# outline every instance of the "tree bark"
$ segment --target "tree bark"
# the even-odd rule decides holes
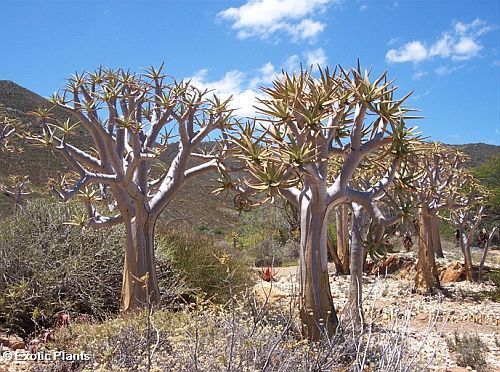
[[[471,254],[470,249],[470,242],[472,237],[472,233],[470,237],[463,229],[459,227],[461,236],[461,247],[464,257],[464,264],[466,279],[469,281],[473,281],[473,267]]]
[[[345,205],[341,205],[337,207],[335,214],[336,214],[337,249],[337,256],[340,262],[340,266],[336,269],[340,272],[338,273],[345,275],[349,274],[349,263],[350,261],[349,248],[348,215],[348,207]]]
[[[300,315],[302,323],[302,334],[311,340],[318,340],[327,335],[332,337],[338,325],[338,320],[334,305],[329,282],[327,255],[327,229],[326,206],[322,206],[318,203],[314,203],[304,197],[301,203],[301,239],[300,262]]]
[[[415,290],[423,289],[425,292],[430,293],[434,292],[436,288],[440,288],[440,284],[435,259],[435,254],[432,242],[432,226],[430,221],[433,217],[429,213],[428,208],[420,208],[418,217],[419,223],[419,250],[417,266],[417,273],[415,279]]]
[[[484,248],[482,257],[479,268],[479,276],[478,278],[482,283],[483,279],[483,275],[484,267],[486,259],[490,244],[494,237],[498,228],[499,227],[494,227],[489,236]]]
[[[439,223],[439,218],[438,216],[434,216],[434,217],[430,219],[431,223],[432,235],[432,240],[433,248],[438,258],[444,258],[440,236]]]
[[[155,264],[154,239],[154,226],[156,221],[148,215],[138,214],[130,220],[125,223],[126,227],[126,234],[127,242],[125,254],[121,300],[121,305],[122,311],[128,311],[148,305],[150,303],[156,303],[159,299],[159,290]]]
[[[361,207],[356,205],[353,205],[351,237],[350,266],[350,284],[348,301],[345,313],[348,315],[348,319],[352,320],[356,328],[359,328],[362,324],[363,320],[362,305],[362,277],[365,258],[364,249],[362,242],[363,216],[363,211]]]

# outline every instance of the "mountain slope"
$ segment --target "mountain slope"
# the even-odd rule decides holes
[[[234,219],[237,214],[232,207],[232,198],[215,197],[209,193],[217,186],[212,179],[217,175],[211,174],[205,174],[189,181],[168,208],[162,215],[163,225],[172,223],[179,224],[185,223],[196,227],[225,228],[231,226]],[[69,168],[65,161],[44,148],[36,148],[23,144],[24,154],[14,154],[0,153],[0,183],[5,181],[9,175],[29,175],[35,190],[42,192],[45,188],[44,184],[49,177],[55,177],[58,172],[66,172]],[[34,120],[28,113],[40,107],[48,108],[52,106],[47,100],[32,92],[10,81],[0,81],[0,104],[4,106],[8,116],[19,119],[31,130],[40,130],[35,125],[29,124]],[[84,148],[89,146],[93,143],[83,128],[78,128],[75,135],[68,141]],[[11,200],[0,193],[0,218],[13,212]],[[53,110],[54,115],[60,119],[72,118],[71,114],[63,109],[58,108]],[[175,144],[163,160],[168,164],[175,154]]]

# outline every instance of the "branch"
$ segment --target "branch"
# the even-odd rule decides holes
[[[280,193],[286,198],[286,200],[293,204],[294,206],[299,207],[299,203],[300,191],[297,187],[291,187],[284,189],[280,189]]]
[[[123,222],[123,218],[121,214],[110,217],[103,216],[97,212],[97,211],[90,201],[86,201],[85,203],[87,210],[89,218],[88,225],[94,227],[98,228],[103,227],[109,227]]]
[[[397,173],[398,168],[401,163],[401,158],[395,158],[386,174],[376,185],[367,190],[367,191],[371,193],[373,198],[379,197],[383,192],[385,192],[387,187],[392,184]]]
[[[217,171],[218,169],[218,161],[214,159],[205,163],[203,163],[197,166],[193,167],[189,169],[184,172],[184,176],[186,180],[197,176],[204,173],[211,171]]]

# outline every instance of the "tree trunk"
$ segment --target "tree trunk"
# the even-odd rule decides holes
[[[479,268],[479,281],[482,282],[483,280],[483,275],[484,267],[486,259],[490,244],[494,237],[498,228],[499,227],[494,227],[490,234],[486,243],[484,249],[482,257]]]
[[[469,281],[473,281],[473,267],[470,249],[470,245],[471,237],[473,237],[465,233],[462,228],[460,228],[461,240],[461,247],[464,257],[464,264],[466,279]]]
[[[341,205],[337,207],[335,214],[336,214],[337,249],[337,256],[340,262],[340,266],[336,269],[340,272],[338,273],[345,275],[349,274],[349,264],[350,260],[349,249],[349,242],[348,221],[349,217],[348,212],[348,207],[345,205]]]
[[[432,219],[431,217],[432,240],[433,248],[435,252],[437,257],[442,258],[444,258],[440,236],[439,221],[439,217],[435,215]]]
[[[334,306],[330,288],[327,257],[327,229],[326,206],[310,202],[307,198],[303,197],[301,203],[301,239],[300,262],[300,315],[302,323],[302,334],[311,340],[320,340],[324,335],[333,336],[338,325],[338,320]]]
[[[348,319],[352,320],[356,328],[359,328],[362,324],[363,320],[362,307],[362,278],[365,256],[364,248],[362,243],[363,215],[363,211],[360,206],[353,204],[351,237],[350,258],[350,284],[348,301],[345,314],[347,314]]]
[[[155,264],[154,249],[154,229],[155,221],[148,215],[138,214],[129,221],[125,222],[127,243],[125,255],[123,277],[121,300],[121,305],[122,311],[127,311],[146,306],[150,303],[156,303],[159,299],[159,290]]]
[[[415,287],[417,290],[422,289],[428,293],[432,293],[436,288],[440,288],[440,284],[435,259],[435,254],[432,242],[432,226],[430,221],[433,217],[429,215],[428,209],[424,208],[420,208],[418,217],[419,223],[419,250],[417,266],[417,272],[415,280]]]

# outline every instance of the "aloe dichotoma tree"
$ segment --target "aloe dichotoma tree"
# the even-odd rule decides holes
[[[440,212],[461,208],[467,205],[468,201],[464,201],[463,192],[470,180],[468,173],[463,169],[463,165],[467,159],[464,154],[446,148],[438,143],[422,144],[418,156],[413,157],[403,165],[405,175],[413,177],[411,182],[413,203],[417,209],[417,214],[419,230],[419,249],[415,282],[415,287],[429,293],[440,287],[436,264],[436,242],[438,238],[439,230],[434,222],[439,219]]]
[[[23,126],[19,120],[9,117],[4,107],[0,105],[0,151],[22,153],[23,150],[16,141],[11,140],[21,135],[21,130]]]
[[[484,215],[484,205],[482,205],[484,198],[481,187],[472,180],[468,186],[469,190],[468,195],[464,196],[463,202],[466,206],[462,208],[451,211],[451,220],[458,229],[460,234],[460,245],[464,258],[465,277],[469,281],[474,281],[473,265],[471,251],[471,247],[476,233]]]
[[[265,96],[260,102],[258,109],[265,118],[240,126],[240,133],[227,133],[233,143],[233,156],[243,163],[244,176],[232,182],[230,175],[224,174],[221,189],[233,188],[239,193],[234,201],[243,209],[252,206],[252,195],[264,192],[265,198],[258,203],[278,197],[285,198],[299,209],[301,236],[300,263],[300,312],[304,335],[311,339],[318,339],[325,334],[333,334],[338,324],[330,288],[327,261],[327,218],[330,211],[341,204],[355,202],[365,208],[370,217],[377,221],[382,219],[382,214],[373,200],[391,180],[392,170],[369,190],[359,190],[350,186],[350,182],[358,166],[369,155],[386,146],[397,156],[398,148],[407,141],[411,134],[404,121],[408,110],[402,105],[408,95],[399,100],[393,98],[394,87],[386,79],[386,74],[373,81],[367,71],[363,74],[359,68],[346,71],[339,67],[332,73],[328,69],[320,70],[319,77],[315,79],[308,70],[292,75],[285,73],[274,81],[272,87],[262,89]],[[342,158],[342,166],[334,173],[329,165],[329,160],[334,157]]]
[[[63,177],[60,186],[54,188],[65,201],[79,195],[85,199],[87,215],[77,218],[75,222],[86,226],[105,227],[117,224],[125,224],[126,243],[121,301],[122,311],[133,309],[158,300],[159,292],[155,267],[154,228],[158,217],[180,190],[185,181],[204,172],[216,170],[221,153],[216,156],[199,153],[198,165],[190,164],[190,159],[197,156],[200,143],[214,130],[223,129],[230,122],[231,112],[228,108],[229,99],[221,102],[217,97],[209,98],[207,90],[200,90],[185,81],[177,82],[163,74],[163,64],[158,70],[152,67],[138,75],[121,69],[117,70],[101,68],[95,72],[72,75],[62,92],[54,94],[51,101],[73,113],[76,122],[54,120],[49,110],[38,110],[34,113],[43,127],[42,135],[29,135],[30,140],[39,146],[47,147],[64,158],[72,168],[76,177]],[[71,144],[69,136],[78,123],[91,135],[93,148],[83,149]],[[167,147],[170,133],[178,133],[178,145],[175,156],[168,165],[159,157]],[[98,211],[97,204],[101,198],[114,198],[118,214],[107,216]],[[155,165],[161,167],[161,171],[154,170]]]
[[[369,253],[372,257],[383,255],[385,251],[384,242],[391,233],[388,228],[401,221],[409,212],[406,189],[408,180],[401,177],[398,171],[402,161],[412,156],[419,139],[417,135],[408,135],[406,139],[395,152],[393,148],[381,148],[369,157],[368,168],[360,167],[358,174],[353,177],[352,184],[356,189],[372,193],[371,203],[372,207],[385,212],[375,216],[370,216],[368,209],[355,202],[351,202],[350,208],[352,212],[350,221],[351,231],[349,263],[350,279],[350,287],[347,306],[344,311],[357,325],[361,325],[363,317],[362,306],[362,279],[363,269]],[[381,178],[385,181],[383,187],[379,187],[377,192],[373,193],[374,187]]]

